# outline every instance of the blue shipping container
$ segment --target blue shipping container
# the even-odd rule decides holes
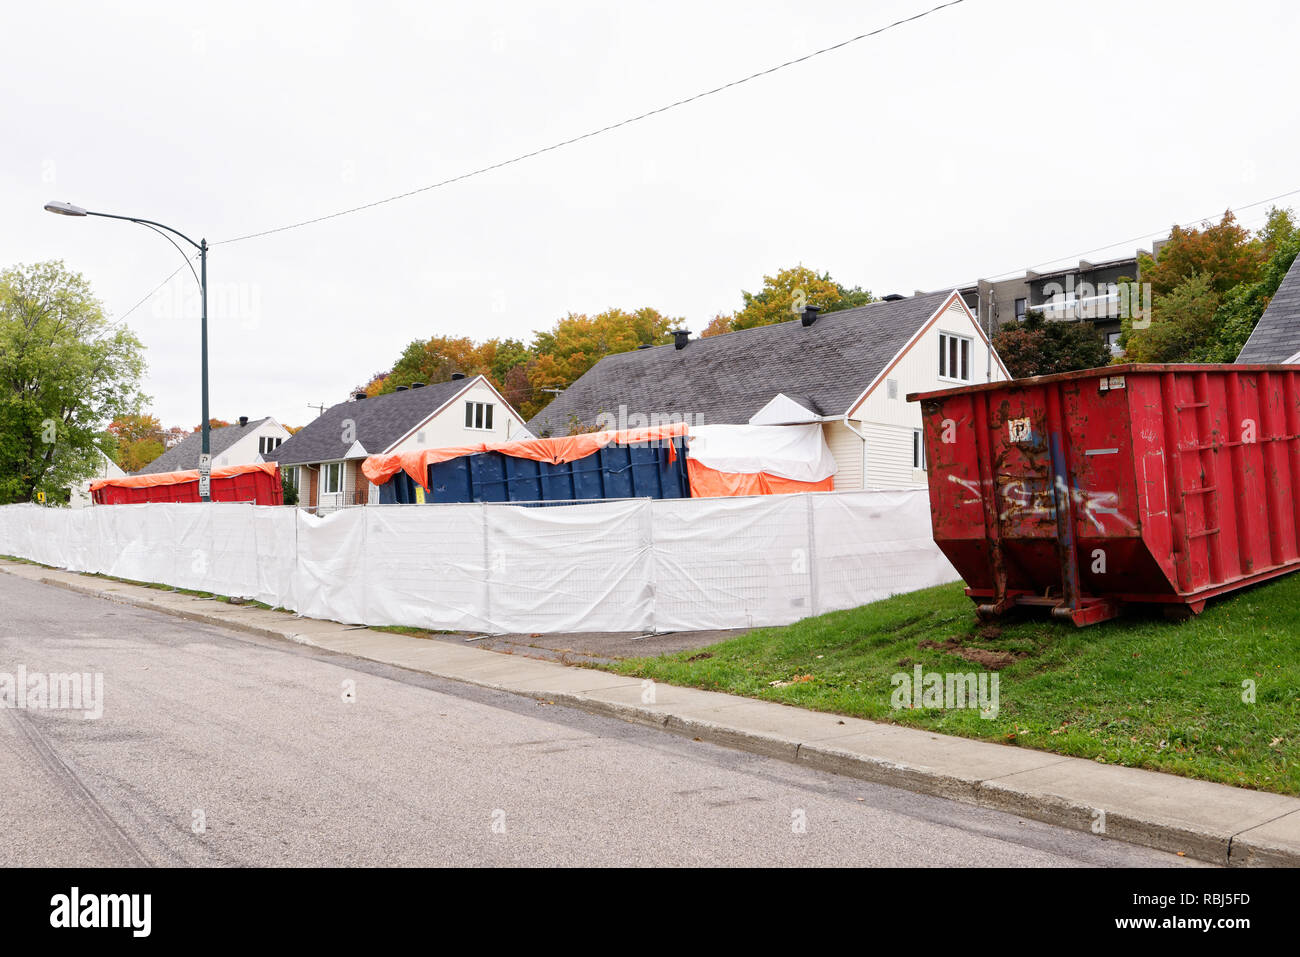
[[[671,438],[675,457],[662,440],[638,445],[608,445],[586,457],[558,465],[509,456],[494,451],[462,456],[428,466],[428,494],[401,470],[379,487],[381,504],[434,504],[480,502],[514,502],[527,503],[629,498],[690,498],[684,437]]]

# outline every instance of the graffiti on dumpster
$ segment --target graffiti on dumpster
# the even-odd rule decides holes
[[[1120,500],[1118,492],[1077,489],[1067,490],[1063,479],[1057,478],[1055,491],[1051,487],[1033,488],[1024,480],[1011,480],[1002,485],[1000,492],[1005,506],[998,518],[1003,522],[1017,518],[1038,518],[1054,521],[1056,517],[1056,501],[1068,494],[1079,517],[1090,524],[1099,533],[1106,531],[1100,516],[1110,515],[1126,528],[1136,528],[1136,524],[1119,510]],[[977,496],[979,483],[953,478],[959,484]]]

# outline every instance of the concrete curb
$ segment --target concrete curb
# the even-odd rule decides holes
[[[719,693],[650,683],[604,672],[312,619],[300,619],[253,606],[216,605],[196,610],[193,597],[31,565],[0,565],[4,573],[119,603],[414,670],[444,678],[560,704],[828,772],[972,804],[1226,866],[1300,867],[1300,799],[1015,747],[972,740]]]

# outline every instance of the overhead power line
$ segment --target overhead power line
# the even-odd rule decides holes
[[[964,0],[950,0],[925,11],[831,45],[713,88],[544,147],[424,186],[368,203],[309,219],[214,242],[212,246],[223,245],[261,237],[307,226],[385,205],[518,163],[638,122],[738,86],[886,32],[964,2]]]
[[[137,309],[149,300],[164,287],[182,270],[188,267],[197,256],[188,258],[182,265],[178,267],[148,293],[126,311],[106,325],[95,338],[100,338],[114,326],[123,321]]]
[[[1042,261],[1027,268],[1033,270],[1067,260],[1074,260],[1086,255],[1141,241],[1161,235],[1165,231],[1164,227],[1127,239],[1084,250],[1071,254]],[[1295,189],[1285,193],[1236,207],[1229,210],[1235,214],[1248,209],[1277,201],[1300,193],[1300,189]],[[1010,271],[980,278],[992,281],[1016,275],[1023,270],[1014,269]],[[1210,216],[1200,217],[1181,224],[1181,228],[1187,229],[1213,218],[1214,214]]]

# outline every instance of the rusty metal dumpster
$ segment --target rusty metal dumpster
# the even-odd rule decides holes
[[[1017,605],[1050,607],[1052,614],[1086,625],[1115,616],[1126,603],[1157,603],[1180,613],[1200,613],[1208,598],[1300,568],[1300,392],[1300,367],[1232,365],[1125,365],[907,396],[922,405],[934,539],[964,579],[982,617],[993,617]]]

